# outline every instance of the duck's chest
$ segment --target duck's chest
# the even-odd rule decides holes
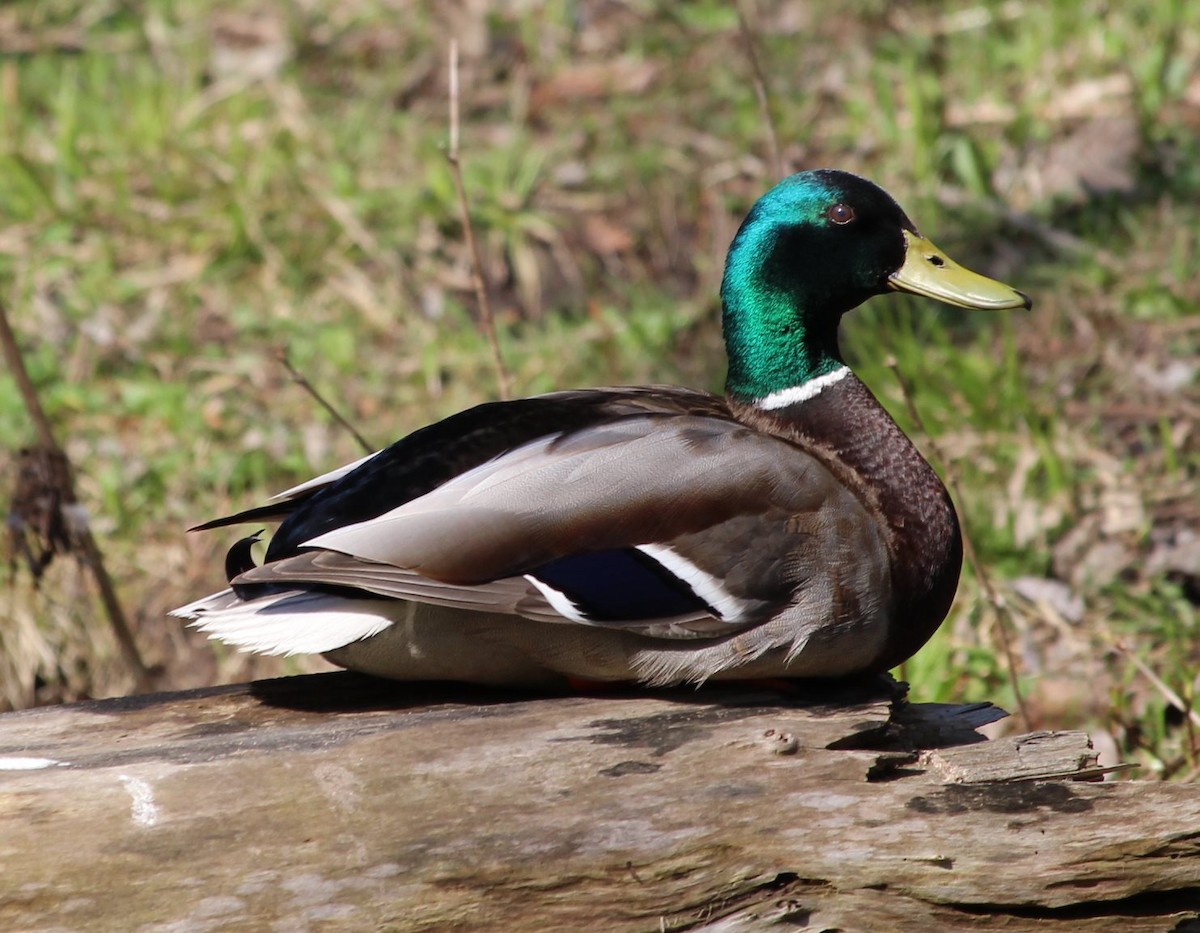
[[[866,515],[886,552],[887,582],[860,580],[842,591],[858,597],[868,585],[885,596],[890,618],[887,645],[881,650],[879,667],[892,666],[907,657],[923,644],[946,616],[957,587],[962,561],[961,532],[953,504],[940,478],[861,381],[848,372],[846,376],[796,404],[778,410],[741,416],[745,419],[801,446],[824,466],[846,493],[862,506],[862,514],[846,505],[825,519],[850,525],[835,538],[851,546],[828,561],[853,580],[869,572],[872,561],[865,552],[851,553],[869,535],[853,533],[852,526]]]

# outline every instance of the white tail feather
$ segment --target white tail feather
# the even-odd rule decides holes
[[[184,606],[171,610],[168,614],[175,617],[187,619],[195,619],[204,612],[219,609],[234,604],[239,601],[230,588],[226,589],[197,600]]]
[[[241,601],[228,589],[172,611],[172,615],[193,619],[193,626],[210,637],[243,650],[271,655],[316,654],[325,653],[377,634],[390,626],[407,608],[405,603],[393,600],[354,599],[323,593],[296,591]]]

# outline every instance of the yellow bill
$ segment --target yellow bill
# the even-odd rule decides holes
[[[906,256],[902,267],[889,277],[889,284],[893,289],[932,298],[962,308],[984,310],[996,310],[1016,308],[1031,309],[1031,300],[1027,295],[1002,283],[966,269],[951,259],[930,241],[916,233],[905,230],[904,234],[906,245]]]

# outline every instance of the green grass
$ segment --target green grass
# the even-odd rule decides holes
[[[716,293],[724,250],[744,211],[772,181],[766,128],[731,5],[545,2],[460,22],[367,0],[261,7],[257,21],[208,0],[58,2],[8,6],[0,18],[0,69],[0,286],[34,379],[79,473],[80,489],[148,656],[164,666],[163,685],[185,686],[279,670],[270,663],[218,655],[162,618],[163,610],[220,584],[221,535],[184,537],[187,524],[237,507],[359,455],[356,445],[289,378],[275,357],[280,349],[377,444],[496,393],[495,376],[479,329],[446,144],[446,42],[462,43],[464,170],[506,358],[522,394],[586,384],[677,382],[718,390],[724,377]],[[922,229],[957,258],[1035,295],[1032,314],[970,315],[912,300],[877,300],[847,320],[844,345],[857,370],[958,486],[961,512],[986,570],[1011,609],[1000,617],[969,574],[944,630],[905,669],[918,699],[994,700],[1014,708],[998,627],[1005,618],[1032,727],[1083,727],[1110,734],[1124,755],[1167,777],[1195,774],[1196,744],[1144,667],[1190,704],[1195,690],[1196,571],[1156,569],[1155,555],[1199,521],[1196,350],[1200,85],[1189,66],[1200,52],[1200,8],[1188,3],[906,6],[864,1],[850,4],[748,3],[787,166],[834,165],[870,175],[895,193]],[[62,561],[36,591],[20,575],[0,611],[16,621],[0,634],[0,676],[9,705],[123,691],[129,684],[78,569]],[[1085,603],[1082,620],[1064,621],[1015,594],[1020,577],[1060,579]],[[7,454],[35,439],[13,383],[0,376],[0,439]],[[1124,139],[1130,146],[1107,190],[1087,190],[1072,182]],[[936,454],[909,414],[887,358],[903,372]],[[1073,134],[1107,119],[1104,142],[1071,150]],[[252,48],[278,53],[278,67],[247,74]],[[1182,365],[1176,385],[1153,378]]]

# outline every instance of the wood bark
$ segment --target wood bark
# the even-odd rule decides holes
[[[896,684],[884,680],[782,693],[760,686],[575,696],[520,695],[441,685],[400,685],[339,673],[25,711],[0,716],[0,929],[38,931],[381,930],[630,931],[879,930],[1200,931],[1200,788],[1159,783],[1079,781],[1100,775],[1085,734],[1041,733],[983,742],[974,729],[1002,714],[993,707],[908,704]]]

